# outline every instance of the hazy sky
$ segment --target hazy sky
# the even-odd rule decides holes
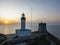
[[[26,16],[27,20],[27,22],[30,22],[31,20],[31,7],[32,9],[32,18],[33,22],[41,22],[41,21],[53,24],[60,24],[60,1],[58,0],[0,0],[0,22],[3,22],[7,20],[13,22],[19,22],[20,18],[21,18],[21,14],[24,12]]]

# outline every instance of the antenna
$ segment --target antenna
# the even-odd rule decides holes
[[[32,7],[31,9],[31,31],[32,29]]]

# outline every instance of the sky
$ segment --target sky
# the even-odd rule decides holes
[[[30,23],[31,21],[31,16],[32,14],[32,20],[34,23],[45,22],[49,24],[58,24],[59,26],[60,22],[60,1],[58,0],[0,0],[0,24],[10,23],[11,24],[20,23],[21,14],[24,13],[25,13],[26,19],[27,17],[27,22]],[[32,9],[32,10],[31,11],[31,9]],[[31,12],[32,12],[33,13],[31,13]]]

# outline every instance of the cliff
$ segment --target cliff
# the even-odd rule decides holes
[[[50,33],[48,32],[47,31],[48,35],[47,36],[37,37],[34,42],[33,45],[51,45],[51,40],[55,42],[57,44],[55,45],[60,45],[60,39],[59,39]],[[33,34],[40,34],[38,33],[40,32],[37,31],[33,32]]]

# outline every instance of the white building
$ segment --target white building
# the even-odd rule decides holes
[[[16,34],[18,37],[22,37],[31,36],[32,34],[31,30],[27,29],[26,30],[25,24],[26,26],[26,21],[25,14],[23,12],[21,19],[21,29],[16,29]]]

